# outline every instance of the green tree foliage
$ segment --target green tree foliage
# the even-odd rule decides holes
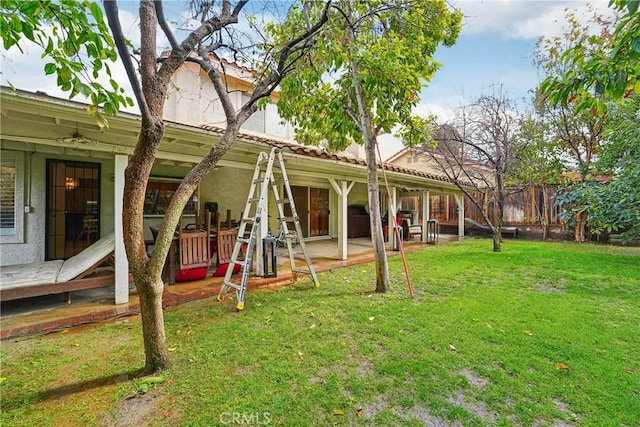
[[[359,65],[360,81],[366,100],[366,106],[372,113],[372,128],[390,132],[394,126],[406,119],[419,101],[419,93],[441,65],[432,58],[439,44],[450,46],[454,44],[460,28],[460,14],[449,10],[444,1],[375,0],[364,2],[345,1],[334,2],[330,24],[317,40],[315,51],[293,75],[282,82],[283,99],[278,103],[280,115],[294,122],[300,141],[317,144],[325,139],[332,149],[342,150],[353,142],[363,144],[350,66],[352,60]],[[352,3],[352,16],[346,16],[346,5]],[[348,42],[348,33],[352,29],[355,35],[353,42]],[[305,20],[300,13],[296,18],[299,26]]]
[[[561,54],[560,58],[564,66],[563,72],[548,77],[541,86],[541,91],[554,104],[566,105],[572,102],[578,103],[578,109],[592,110],[596,115],[601,116],[607,111],[607,98],[618,99],[629,96],[632,92],[640,93],[640,13],[638,9],[638,0],[611,0],[609,5],[622,15],[612,32],[603,32],[593,35],[584,34],[580,39],[572,40],[572,46]]]
[[[571,221],[573,214],[577,211],[587,212],[586,225],[591,233],[597,235],[604,233],[619,233],[623,242],[640,240],[640,130],[638,114],[640,110],[640,97],[633,95],[621,103],[610,106],[611,125],[605,135],[607,142],[606,149],[598,162],[599,168],[610,175],[609,182],[598,182],[591,180],[570,186],[561,193],[558,201],[564,209],[565,219]]]
[[[545,185],[558,183],[560,174],[565,171],[566,167],[562,161],[562,151],[558,145],[552,142],[552,138],[549,132],[549,124],[541,120],[531,112],[525,112],[519,119],[517,143],[523,146],[517,157],[513,157],[508,168],[507,179],[508,186],[529,185]]]
[[[296,125],[298,142],[317,144],[324,140],[332,150],[342,150],[354,142],[365,146],[368,173],[368,188],[372,238],[376,263],[376,291],[383,292],[388,285],[388,272],[383,242],[376,159],[376,137],[382,131],[390,133],[393,127],[410,117],[412,109],[418,102],[418,94],[440,66],[432,57],[440,43],[450,47],[455,41],[460,29],[461,14],[457,11],[451,11],[444,0],[375,0],[365,1],[339,0],[332,3],[330,21],[317,41],[315,48],[294,75],[282,81],[282,97],[278,104],[280,115]],[[300,10],[297,15],[291,15],[290,27],[304,26],[309,18],[309,10]]]
[[[113,115],[124,106],[133,106],[133,100],[124,94],[124,90],[117,81],[111,78],[110,63],[117,61],[117,52],[114,41],[104,20],[102,9],[97,2],[68,0],[59,2],[42,1],[3,0],[0,4],[0,29],[4,50],[16,48],[23,52],[23,43],[27,40],[36,44],[43,49],[43,56],[52,61],[45,64],[44,73],[57,75],[57,85],[72,98],[81,93],[92,101],[87,111],[93,115],[100,126],[109,126],[105,115]],[[98,80],[103,73],[108,77],[109,84],[106,88]]]
[[[540,86],[540,94],[545,97],[548,105],[560,107],[560,111],[574,111],[576,116],[567,121],[565,128],[573,127],[581,131],[595,123],[602,121],[598,146],[592,146],[593,165],[579,162],[583,182],[570,185],[560,194],[558,200],[563,206],[566,216],[577,228],[581,225],[588,227],[591,233],[622,231],[623,240],[637,239],[639,218],[638,169],[638,110],[637,96],[640,91],[640,14],[637,0],[611,0],[610,5],[619,15],[615,24],[595,15],[593,21],[601,25],[601,32],[589,36],[586,31],[578,32],[577,36],[568,38],[570,45],[564,49],[546,50],[556,58],[557,65]],[[611,181],[605,184],[595,182],[588,177],[596,172],[607,172],[611,174]],[[587,120],[580,123],[578,117]]]
[[[582,57],[594,57],[601,54],[603,43],[595,43],[592,33],[592,27],[598,29],[599,34],[596,38],[600,41],[611,39],[615,23],[595,11],[584,25],[574,11],[567,10],[565,16],[567,25],[564,33],[561,37],[541,38],[534,54],[534,62],[547,78],[538,89],[535,101],[535,107],[540,118],[547,127],[550,140],[560,148],[565,156],[567,168],[576,170],[579,175],[579,182],[585,181],[591,176],[597,173],[595,161],[602,150],[603,134],[608,122],[607,114],[595,107],[588,109],[587,95],[581,97],[566,95],[570,97],[563,102],[556,102],[549,91],[549,82],[555,79],[561,81],[565,75],[582,73],[576,63],[566,60],[567,51],[579,51]],[[587,240],[586,221],[586,210],[569,209],[576,216],[571,221],[576,242]]]

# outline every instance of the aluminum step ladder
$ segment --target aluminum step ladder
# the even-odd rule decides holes
[[[229,288],[235,289],[237,296],[237,311],[243,311],[252,257],[255,248],[261,220],[267,217],[263,210],[270,183],[278,211],[278,219],[284,232],[294,281],[296,281],[299,273],[304,273],[310,276],[316,287],[319,283],[304,241],[299,217],[297,213],[281,150],[273,147],[270,154],[263,152],[259,153],[239,229],[238,236],[217,300],[223,300]],[[305,258],[307,269],[298,268],[295,261],[292,243],[292,239],[297,239]],[[234,265],[241,265],[241,274],[240,283],[235,283],[231,281]],[[285,218],[284,207],[289,204],[292,216]],[[280,169],[281,179],[275,179],[274,168]],[[280,198],[279,185],[283,185],[285,198]],[[294,230],[290,231],[287,222],[293,222]],[[250,235],[245,237],[248,226]],[[246,248],[243,255],[243,248]]]

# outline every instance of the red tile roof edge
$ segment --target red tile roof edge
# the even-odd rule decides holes
[[[354,164],[366,166],[366,161],[362,159],[350,156],[329,152],[321,148],[312,146],[308,146],[286,142],[240,132],[238,136],[247,141],[260,143],[279,148],[286,148],[296,154],[308,157],[323,158],[337,161],[349,164]],[[395,164],[378,162],[378,168],[381,168],[383,164],[385,170],[439,181],[451,184],[453,183],[445,177],[402,167]],[[221,135],[224,133],[224,129],[217,126],[204,124],[200,128]]]

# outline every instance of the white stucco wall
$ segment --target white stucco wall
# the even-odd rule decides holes
[[[187,63],[178,70],[172,78],[172,84],[169,89],[169,95],[164,107],[164,116],[166,120],[197,126],[205,124],[221,127],[225,127],[226,119],[217,94],[211,82],[200,70],[196,64]],[[268,104],[264,110],[257,113],[242,127],[244,131],[262,136],[273,137],[293,141],[295,136],[294,128],[279,116],[276,104]],[[246,87],[242,88],[232,80],[226,82],[229,89],[231,102],[236,110],[243,105],[243,95],[245,99],[249,94]],[[256,126],[260,127],[264,131],[257,131]]]
[[[202,181],[200,188],[200,195],[199,199],[202,207],[205,202],[217,202],[220,217],[223,221],[226,219],[227,209],[231,210],[231,218],[237,221],[241,219],[241,214],[245,207],[247,197],[250,187],[253,170],[228,167],[218,167],[213,171]]]

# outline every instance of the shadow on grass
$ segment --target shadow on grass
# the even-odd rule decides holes
[[[23,405],[31,405],[42,402],[61,399],[74,395],[79,394],[95,389],[119,384],[141,377],[143,373],[143,368],[118,374],[65,384],[43,390],[30,390],[25,393],[21,393],[11,396],[3,396],[2,406],[5,411],[17,408]]]

